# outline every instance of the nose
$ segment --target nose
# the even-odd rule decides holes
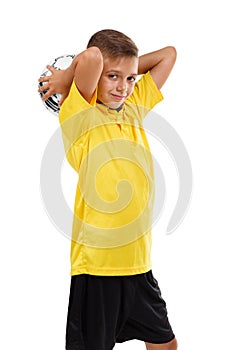
[[[125,92],[127,89],[127,85],[125,81],[120,81],[117,86],[117,91],[121,92]]]

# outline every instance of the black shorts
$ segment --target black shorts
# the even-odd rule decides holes
[[[66,350],[112,350],[116,342],[122,342],[133,339],[137,339],[146,342],[158,344],[166,343],[170,341],[174,338],[173,332],[168,320],[165,300],[162,299],[160,290],[157,282],[153,276],[151,271],[143,274],[128,276],[94,276],[85,274],[81,275],[72,276],[67,322],[66,339]]]

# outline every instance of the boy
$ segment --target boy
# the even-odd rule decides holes
[[[66,350],[111,350],[117,342],[122,342],[132,339],[137,339],[145,342],[147,350],[177,350],[177,343],[167,317],[166,304],[162,298],[157,282],[152,275],[150,255],[151,241],[151,217],[153,202],[153,166],[148,144],[142,125],[143,117],[163,98],[160,89],[169,75],[175,62],[176,52],[172,46],[138,57],[138,49],[132,40],[122,33],[112,30],[102,30],[92,36],[85,51],[76,56],[68,69],[59,71],[49,67],[52,75],[38,80],[47,83],[38,90],[48,90],[43,100],[55,93],[62,94],[59,117],[67,159],[79,175],[74,210],[71,250],[71,285],[66,334]],[[143,76],[136,82],[137,75]]]

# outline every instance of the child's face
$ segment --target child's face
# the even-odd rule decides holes
[[[105,57],[104,60],[104,64],[103,71],[98,84],[98,100],[106,105],[111,108],[117,109],[123,104],[125,100],[133,91],[138,70],[138,57],[123,57],[115,58]]]

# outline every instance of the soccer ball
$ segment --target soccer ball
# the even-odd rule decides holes
[[[52,62],[48,64],[58,70],[68,68],[72,62],[75,56],[75,55],[70,54],[72,55],[63,55],[56,58]],[[57,116],[59,112],[59,108],[58,104],[61,98],[61,94],[54,94],[45,101],[43,101],[43,103],[47,109],[48,110],[52,113]],[[51,72],[46,68],[45,68],[40,76],[42,77],[51,75]],[[39,94],[41,98],[46,94],[47,90],[44,91],[39,93]],[[43,82],[39,82],[39,88],[45,84],[47,84]]]

